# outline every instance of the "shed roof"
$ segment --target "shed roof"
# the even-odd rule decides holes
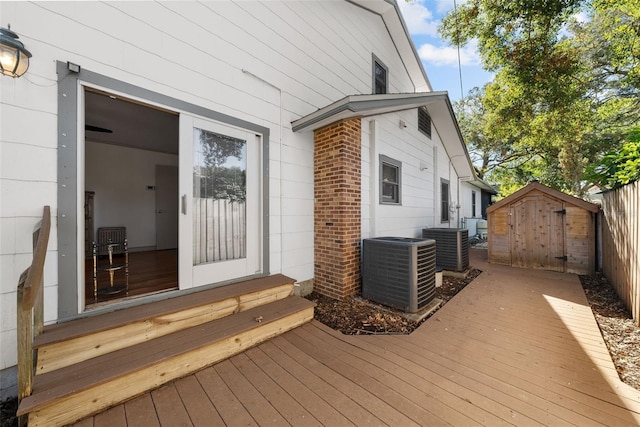
[[[598,205],[580,199],[544,185],[537,181],[533,181],[521,189],[487,208],[487,214],[501,207],[514,202],[532,191],[537,190],[556,198],[581,208],[594,212],[598,212],[600,208]]]

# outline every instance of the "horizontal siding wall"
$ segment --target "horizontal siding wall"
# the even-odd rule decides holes
[[[411,92],[415,91],[380,16],[346,2],[113,2],[0,2],[0,16],[10,24],[33,55],[27,76],[19,79],[0,78],[0,146],[2,203],[0,207],[0,271],[1,351],[0,369],[15,364],[15,288],[20,272],[31,262],[30,234],[45,204],[52,206],[53,227],[45,271],[45,316],[47,323],[57,319],[57,267],[58,247],[56,235],[58,115],[56,61],[77,63],[84,69],[266,127],[270,129],[270,272],[282,272],[302,281],[313,277],[313,134],[292,134],[290,122],[345,96],[371,92],[371,70],[372,52],[389,68],[389,92]],[[407,194],[407,202],[421,208],[430,206],[429,196]]]
[[[400,113],[377,116],[363,120],[362,133],[363,154],[362,159],[362,222],[363,238],[384,236],[421,237],[423,227],[443,226],[440,222],[439,194],[440,178],[451,179],[451,195],[455,203],[457,195],[457,176],[453,168],[449,169],[449,163],[443,145],[435,131],[430,139],[417,130],[417,110],[410,110]],[[384,155],[402,163],[401,205],[383,205],[379,203],[379,155]],[[405,129],[400,127],[400,119],[406,123]],[[451,220],[455,224],[455,216]]]
[[[640,324],[640,186],[640,182],[636,182],[616,190],[603,193],[602,230],[602,266],[604,274],[612,284],[625,305],[632,315],[636,324]]]

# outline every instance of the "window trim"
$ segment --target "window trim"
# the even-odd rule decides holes
[[[57,320],[70,319],[84,313],[84,302],[79,298],[78,287],[85,285],[78,280],[84,269],[84,254],[81,250],[82,244],[79,233],[83,226],[84,217],[81,208],[84,195],[84,173],[82,169],[84,160],[80,160],[79,154],[84,150],[84,142],[78,139],[78,124],[82,119],[79,112],[82,100],[80,94],[89,87],[97,88],[109,93],[120,94],[133,100],[137,99],[149,105],[158,105],[170,111],[201,116],[207,119],[255,132],[262,139],[262,182],[260,186],[262,194],[262,255],[263,275],[270,274],[269,234],[269,152],[270,128],[213,110],[139,86],[132,83],[82,68],[79,74],[69,71],[67,62],[56,61],[58,94],[57,101],[58,110],[57,119],[58,127],[61,131],[57,139],[58,157],[57,165],[58,177],[58,193],[57,197],[58,211],[57,235],[59,248],[66,248],[58,251],[58,305]],[[143,297],[118,304],[118,307],[140,304],[153,298],[166,298],[166,293],[162,295]]]
[[[472,190],[471,199],[471,203],[472,217],[474,218],[476,217],[477,207],[476,209],[477,199],[477,194],[475,190]]]
[[[390,205],[402,205],[402,162],[398,161],[387,156],[381,154],[379,157],[379,204]],[[392,167],[396,168],[397,172],[397,183],[394,184],[397,185],[397,201],[389,201],[384,199],[383,192],[383,168],[385,164]]]
[[[387,66],[374,54],[372,54],[372,94],[377,94],[376,89],[376,85],[377,81],[376,76],[376,64],[385,71],[385,80],[384,84],[385,86],[385,90],[384,94],[389,93],[389,71]]]
[[[442,223],[446,222],[450,222],[449,202],[450,196],[450,185],[449,180],[442,178],[440,180],[440,193],[441,221]],[[444,184],[446,187],[446,200],[445,195],[443,189]]]

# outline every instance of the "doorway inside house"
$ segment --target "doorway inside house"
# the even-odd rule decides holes
[[[84,245],[85,261],[85,307],[93,306],[178,289],[178,212],[179,114],[90,88],[84,88],[84,103],[85,142],[84,149],[85,235]]]
[[[237,120],[223,121],[179,111],[174,111],[85,86],[83,93],[84,135],[84,232],[85,278],[84,282],[85,308],[177,289],[183,290],[201,286],[221,286],[264,272],[263,238],[263,135],[239,126],[245,124]]]

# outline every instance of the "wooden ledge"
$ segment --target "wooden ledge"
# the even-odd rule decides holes
[[[186,310],[216,301],[220,301],[231,298],[236,298],[242,295],[254,293],[280,285],[289,284],[293,286],[295,280],[281,274],[277,274],[269,276],[250,280],[170,298],[163,300],[78,319],[45,327],[44,332],[34,340],[34,349],[47,345],[79,337],[160,316]]]
[[[43,420],[49,417],[66,417],[65,411],[78,411],[81,417],[94,413],[172,380],[184,376],[229,357],[281,333],[313,319],[313,308],[315,304],[301,297],[290,297],[168,335],[70,366],[37,376],[34,382],[34,393],[19,404],[18,415],[30,413],[30,421]],[[74,420],[59,420],[64,424]]]

